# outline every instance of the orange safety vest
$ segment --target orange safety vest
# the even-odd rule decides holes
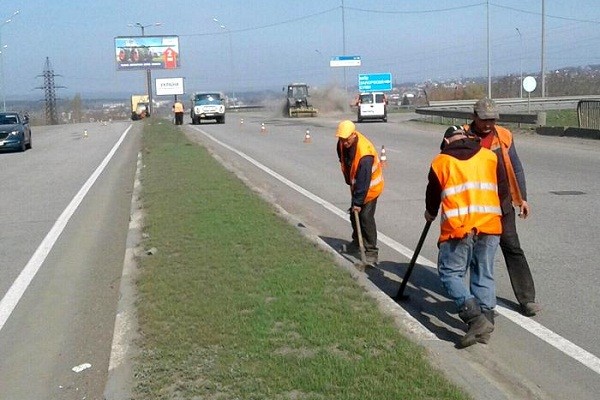
[[[337,142],[340,147],[340,153],[342,158],[341,163],[341,168],[344,176],[350,176],[351,186],[351,192],[354,192],[355,179],[359,163],[362,157],[367,156],[373,156],[374,160],[372,168],[370,186],[364,201],[365,204],[376,198],[382,193],[384,186],[383,170],[376,150],[373,144],[363,135],[357,131],[357,135],[356,152],[349,171],[346,170],[346,164],[343,158],[343,149],[341,141]]]
[[[523,200],[514,169],[508,153],[508,150],[512,144],[513,139],[512,134],[508,129],[495,125],[495,131],[490,149],[493,151],[500,149],[506,172],[509,184],[509,186],[512,202],[516,206],[520,206],[523,204]],[[464,125],[465,132],[468,132],[470,125]]]
[[[174,105],[174,111],[175,113],[184,112],[184,108],[182,103],[178,102],[177,101]]]
[[[500,199],[498,195],[496,169],[497,171],[497,155],[486,148],[481,148],[474,156],[467,160],[459,160],[449,155],[439,154],[433,161],[431,167],[438,178],[442,188],[441,215],[441,230],[439,243],[451,239],[462,239],[473,230],[477,233],[492,234],[502,234]]]

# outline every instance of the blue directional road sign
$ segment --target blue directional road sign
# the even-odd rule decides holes
[[[359,56],[335,56],[331,58],[330,63],[330,67],[344,67],[361,66],[361,57]]]
[[[359,88],[359,91],[363,92],[384,91],[388,91],[392,90],[392,78],[391,73],[378,73],[376,74],[359,74],[358,84]]]

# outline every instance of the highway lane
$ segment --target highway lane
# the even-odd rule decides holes
[[[33,149],[23,153],[0,154],[0,166],[4,176],[0,200],[0,299],[0,399],[100,399],[105,386],[130,212],[134,173],[140,145],[139,124],[128,131],[129,121],[109,124],[79,124],[42,127],[33,127]],[[18,287],[25,287],[15,307],[9,304],[7,293],[18,293]],[[41,260],[36,274],[31,272],[33,254],[47,254]],[[78,373],[71,368],[87,363],[92,366]],[[29,274],[31,280],[29,284],[21,278]],[[72,217],[62,213],[70,208]],[[63,221],[65,229],[55,230]],[[111,148],[115,150],[112,158],[108,158]],[[52,244],[46,250],[41,243]]]
[[[600,323],[597,264],[596,256],[600,218],[594,211],[600,204],[600,181],[596,178],[600,165],[600,142],[574,138],[558,138],[521,134],[516,136],[516,144],[527,172],[529,200],[534,214],[529,220],[517,222],[521,240],[533,270],[539,300],[545,311],[531,320],[511,311],[514,306],[514,298],[500,252],[496,258],[497,295],[502,305],[491,344],[458,351],[451,346],[463,331],[440,287],[435,270],[437,226],[431,232],[423,248],[421,264],[415,270],[407,291],[412,299],[402,306],[435,336],[436,340],[421,340],[440,358],[439,362],[462,384],[476,392],[480,382],[470,380],[458,365],[475,365],[475,369],[484,372],[490,386],[509,393],[508,398],[593,399],[600,390],[600,347],[596,330]],[[336,158],[334,132],[337,121],[354,115],[296,119],[288,119],[266,112],[230,114],[226,125],[208,124],[186,127],[193,138],[205,144],[247,179],[269,199],[300,219],[306,228],[334,247],[349,239],[349,224],[339,214],[349,207],[348,190],[343,183]],[[377,207],[378,230],[386,240],[381,246],[380,269],[368,272],[369,279],[389,295],[395,294],[411,255],[409,248],[414,248],[423,226],[424,193],[430,160],[438,153],[443,127],[407,121],[407,114],[392,114],[388,123],[363,123],[358,127],[378,145],[385,145],[388,157],[385,192]],[[316,196],[316,200],[289,188],[289,182]],[[302,143],[307,127],[311,132],[312,143]],[[265,122],[266,132],[260,133],[260,124]],[[273,179],[275,174],[288,181]]]

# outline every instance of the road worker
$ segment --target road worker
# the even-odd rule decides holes
[[[375,217],[375,213],[378,199],[384,189],[384,181],[382,167],[375,146],[361,133],[357,131],[354,123],[349,120],[343,120],[337,127],[336,135],[338,139],[337,146],[337,154],[345,181],[350,187],[351,198],[350,217],[353,231],[352,236],[352,241],[346,248],[346,253],[355,254],[359,251],[358,233],[353,213],[358,212],[360,228],[362,235],[365,251],[367,265],[374,266],[378,261],[377,232]]]
[[[183,103],[182,105],[181,101],[177,100],[173,105],[172,109],[173,109],[174,114],[175,118],[175,124],[178,125],[182,125],[183,123],[184,109]]]
[[[527,316],[534,316],[542,310],[535,298],[536,294],[532,274],[520,242],[516,227],[515,210],[513,206],[520,207],[519,217],[525,219],[530,215],[530,208],[527,199],[526,184],[524,171],[515,147],[512,133],[506,128],[496,125],[496,120],[500,117],[494,100],[483,98],[475,103],[474,107],[473,120],[470,125],[464,125],[464,129],[480,138],[481,146],[494,151],[505,171],[510,188],[510,198],[502,203],[502,218],[503,232],[500,239],[500,245],[513,289],[516,298],[520,306],[520,311]]]
[[[460,340],[458,346],[462,348],[478,343],[487,343],[494,328],[494,309],[496,305],[496,296],[493,269],[494,259],[502,231],[501,218],[500,196],[506,197],[508,189],[504,172],[498,165],[497,156],[491,151],[480,146],[477,139],[468,136],[462,128],[452,126],[446,130],[441,146],[441,152],[433,160],[429,172],[426,193],[426,210],[424,214],[426,220],[431,222],[435,219],[441,206],[438,264],[438,271],[443,287],[459,309],[459,316],[468,326],[467,332]],[[469,272],[469,286],[464,280]]]

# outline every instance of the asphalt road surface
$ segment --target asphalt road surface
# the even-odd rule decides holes
[[[129,122],[82,124],[45,127],[33,127],[33,149],[22,153],[1,153],[0,159],[3,181],[0,193],[0,347],[0,400],[42,399],[102,399],[107,374],[129,219],[134,176],[139,148],[139,125],[128,130]]]
[[[89,124],[35,128],[32,151],[0,155],[4,180],[0,198],[0,399],[101,399],[106,380],[129,218],[131,196],[139,143],[139,124],[115,123],[107,125]],[[526,170],[532,217],[518,223],[519,235],[533,271],[542,313],[531,320],[518,314],[501,255],[497,256],[496,273],[499,317],[490,344],[458,350],[453,346],[462,333],[462,325],[440,286],[435,269],[437,222],[433,225],[407,289],[411,301],[390,308],[405,321],[412,337],[429,349],[432,359],[453,379],[480,399],[596,399],[600,389],[600,345],[596,331],[600,324],[597,261],[600,191],[600,142],[573,138],[560,138],[521,134],[514,139]],[[183,125],[190,137],[208,146],[227,166],[245,178],[249,184],[296,219],[301,230],[333,249],[351,238],[348,216],[349,194],[341,176],[335,152],[334,131],[338,121],[353,115],[292,119],[268,112],[229,113],[226,124]],[[413,122],[410,114],[390,114],[388,123],[364,123],[357,126],[377,145],[387,149],[386,188],[378,204],[377,217],[380,245],[380,265],[363,276],[387,299],[396,293],[424,224],[424,194],[430,161],[437,154],[444,127]],[[312,139],[305,143],[307,128]]]
[[[600,392],[600,343],[597,332],[600,321],[600,307],[598,263],[600,188],[600,142],[575,138],[548,137],[524,133],[515,135],[516,146],[526,171],[531,218],[518,221],[520,238],[533,272],[542,313],[532,319],[519,315],[501,253],[496,256],[497,295],[499,302],[496,329],[489,345],[478,345],[462,350],[455,349],[454,344],[463,333],[462,326],[440,285],[435,268],[439,222],[434,222],[406,291],[411,300],[401,304],[401,310],[412,323],[412,335],[429,349],[436,363],[478,398],[597,399]],[[184,126],[190,136],[208,147],[269,200],[297,218],[299,227],[334,249],[351,238],[347,213],[350,197],[340,172],[335,150],[334,129],[342,118],[354,119],[354,114],[292,119],[267,111],[260,113],[229,113],[226,125],[205,123],[199,126]],[[367,272],[368,279],[389,297],[395,295],[424,225],[424,196],[430,162],[437,153],[445,126],[410,121],[412,114],[390,114],[388,123],[374,122],[358,124],[358,129],[369,137],[377,147],[385,145],[388,161],[385,171],[386,188],[379,201],[376,215],[380,245],[380,266]],[[304,142],[308,131],[311,143]]]

